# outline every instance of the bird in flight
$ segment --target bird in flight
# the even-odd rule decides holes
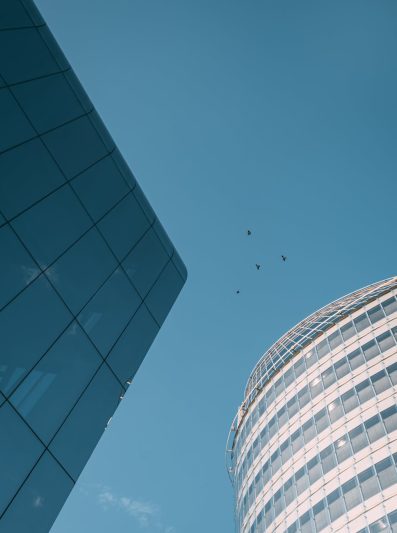
[[[287,258],[286,256],[282,255],[281,256],[282,260],[285,262]]]
[[[261,266],[260,264],[257,264],[255,265],[257,270],[259,270]]]
[[[237,289],[236,294],[239,294],[240,292],[240,290],[238,290]]]
[[[247,235],[250,236],[251,234],[251,232],[248,228],[247,233]]]

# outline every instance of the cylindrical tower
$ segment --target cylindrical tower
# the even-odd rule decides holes
[[[230,431],[227,449],[228,469],[235,489],[237,530],[242,533],[339,531],[357,533],[397,530],[397,276],[366,287],[329,304],[304,320],[288,332],[263,355],[248,380],[244,399]]]

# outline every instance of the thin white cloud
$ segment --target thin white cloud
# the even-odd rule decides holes
[[[80,487],[80,492],[86,496],[94,489],[96,501],[104,511],[108,511],[112,509],[125,513],[132,517],[137,524],[143,529],[148,529],[162,533],[176,533],[176,529],[172,526],[165,526],[161,521],[161,511],[158,505],[150,502],[117,494],[108,487],[95,485],[90,487],[90,491],[88,486]]]

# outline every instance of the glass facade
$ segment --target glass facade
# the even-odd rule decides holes
[[[132,174],[35,6],[31,0],[2,0],[0,10],[0,317],[0,533],[44,533],[48,531],[127,389],[186,280],[186,269]]]
[[[382,524],[394,531],[397,506],[397,278],[391,278],[355,292],[327,306],[299,324],[265,353],[249,380],[244,401],[232,425],[227,448],[228,469],[235,489],[237,530],[242,533],[344,531],[378,531]],[[306,339],[284,351],[286,339],[294,339],[304,330]],[[275,363],[276,353],[280,364],[271,368],[270,363]]]

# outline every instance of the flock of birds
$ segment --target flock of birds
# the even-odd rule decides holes
[[[281,258],[284,263],[287,259],[287,256],[283,255],[281,255]],[[255,266],[258,271],[261,267],[261,265],[257,263],[256,262]],[[247,229],[247,236],[251,236],[252,234],[251,230]],[[236,290],[236,294],[240,294],[240,289]]]

